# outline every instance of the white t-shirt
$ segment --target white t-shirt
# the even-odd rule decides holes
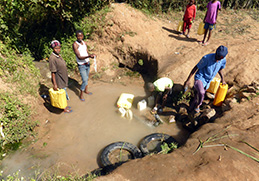
[[[83,45],[79,43],[77,41],[75,42],[79,45],[78,50],[80,54],[80,56],[88,56],[87,47],[84,41],[82,41],[83,43]],[[77,55],[76,57],[77,62],[80,66],[81,65],[85,63],[88,63],[90,61],[89,58],[84,59],[82,60],[78,59]]]

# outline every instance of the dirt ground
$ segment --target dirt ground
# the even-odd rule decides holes
[[[136,32],[134,37],[127,34],[115,45],[123,52],[128,52],[133,57],[146,57],[153,66],[157,64],[157,73],[160,77],[165,76],[169,77],[179,84],[183,84],[192,68],[200,59],[203,55],[214,52],[219,45],[223,45],[228,47],[229,51],[227,58],[227,65],[224,71],[226,82],[231,86],[239,88],[246,85],[250,85],[253,81],[258,82],[259,35],[258,30],[259,23],[244,13],[237,15],[233,12],[224,10],[219,14],[217,27],[214,31],[209,46],[200,46],[196,40],[202,40],[203,37],[196,34],[201,19],[197,19],[193,25],[190,40],[178,35],[176,31],[178,20],[164,20],[153,18],[149,18],[136,10],[123,4],[113,4],[114,10],[110,15],[113,26],[105,30],[108,38],[113,33],[126,31],[127,32]],[[239,103],[235,103],[232,98],[225,100],[231,102],[230,110],[226,111],[222,116],[211,123],[206,124],[201,127],[195,132],[191,134],[185,145],[172,153],[167,155],[156,155],[148,156],[142,159],[133,160],[126,163],[121,166],[109,175],[104,177],[100,177],[96,180],[257,180],[259,175],[258,170],[259,166],[257,162],[230,148],[221,146],[205,147],[201,148],[197,153],[193,154],[199,145],[199,140],[204,141],[217,133],[220,137],[224,135],[228,136],[207,145],[226,144],[239,149],[246,153],[252,155],[258,159],[258,153],[241,141],[244,141],[259,149],[258,136],[259,125],[258,118],[258,96],[250,100],[244,99]],[[119,61],[127,64],[131,57],[125,58],[125,54],[112,50],[113,54],[115,54]],[[153,69],[150,73],[151,77],[156,70]]]
[[[239,90],[244,86],[259,82],[258,60],[259,56],[259,23],[244,12],[237,14],[233,11],[223,11],[219,14],[217,28],[213,32],[209,46],[202,46],[197,43],[203,37],[196,34],[201,19],[197,18],[191,30],[190,39],[178,35],[176,28],[181,15],[177,14],[175,19],[169,19],[157,17],[150,17],[137,10],[132,8],[125,4],[111,4],[112,11],[106,16],[108,26],[102,32],[102,37],[95,37],[87,42],[91,46],[95,46],[94,52],[98,55],[98,68],[102,72],[97,74],[92,70],[90,84],[94,93],[93,97],[86,98],[86,103],[79,102],[78,95],[78,89],[79,77],[70,76],[70,89],[71,100],[70,104],[77,108],[70,114],[61,114],[53,113],[49,107],[44,105],[44,101],[40,98],[37,104],[38,114],[34,117],[41,123],[37,130],[39,135],[37,141],[27,149],[27,152],[37,153],[37,158],[45,158],[45,167],[51,167],[58,162],[61,174],[73,173],[86,174],[97,167],[96,157],[92,157],[94,151],[90,145],[83,144],[84,140],[88,140],[92,136],[101,137],[93,134],[99,129],[103,117],[114,119],[115,115],[108,115],[108,111],[112,112],[115,108],[110,108],[103,113],[96,111],[96,107],[101,107],[101,102],[96,103],[94,99],[107,99],[117,91],[111,88],[113,86],[124,91],[128,89],[141,96],[145,96],[143,85],[148,81],[152,81],[157,77],[167,76],[177,84],[183,84],[192,68],[196,65],[203,55],[214,52],[220,44],[228,47],[227,63],[224,73],[226,82],[232,89]],[[227,104],[225,112],[214,121],[201,126],[198,130],[191,134],[185,131],[181,133],[184,145],[170,154],[164,155],[155,155],[147,156],[141,159],[132,160],[119,167],[107,176],[99,177],[95,180],[203,180],[255,180],[259,178],[259,163],[229,147],[232,146],[259,159],[259,154],[245,143],[248,143],[258,149],[259,127],[259,101],[257,94],[253,97],[240,93],[238,98],[239,102],[231,96],[226,99]],[[174,137],[179,130],[166,125],[162,128],[155,130],[144,129],[143,134],[134,135],[134,129],[142,127],[136,123],[127,125],[133,130],[127,133],[126,129],[121,131],[133,136],[129,141],[137,144],[137,139],[149,133],[156,132],[166,132]],[[105,144],[113,141],[117,132],[122,125],[114,120],[117,125],[114,130],[107,130],[103,134]],[[97,125],[90,130],[77,118],[88,111],[92,112],[90,119],[86,124]],[[220,139],[205,144],[194,154],[201,141],[204,141],[216,134]],[[129,77],[128,69],[140,72],[141,77]],[[50,86],[47,76],[42,82],[42,90]],[[91,167],[86,167],[83,161],[93,163]],[[144,61],[143,67],[138,64],[139,58]],[[89,155],[82,153],[84,149],[89,151]],[[99,79],[93,79],[97,75],[102,77]],[[46,66],[43,75],[47,74]],[[119,64],[122,68],[115,68]],[[220,146],[222,143],[229,146]],[[101,144],[96,148],[101,149]],[[72,148],[68,152],[67,147]],[[111,106],[107,104],[102,106]]]

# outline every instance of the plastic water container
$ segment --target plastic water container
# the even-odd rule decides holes
[[[58,91],[56,91],[52,88],[49,89],[49,93],[51,104],[54,108],[55,107],[62,109],[64,109],[68,106],[67,105],[66,93],[64,89],[58,89]]]
[[[127,110],[126,113],[125,117],[129,120],[132,120],[133,118],[133,114],[131,110]]]
[[[205,32],[204,25],[206,25],[202,22],[200,22],[198,29],[198,33],[197,31],[198,35],[203,35]]]
[[[207,88],[207,92],[209,92],[215,94],[216,94],[217,91],[221,81],[219,78],[214,77],[212,81],[211,80],[210,85],[208,89]]]
[[[147,103],[144,99],[140,101],[139,101],[137,105],[138,110],[142,111],[142,110],[146,109],[147,105]]]
[[[155,100],[154,96],[149,96],[148,99],[148,107],[153,107],[155,103]]]
[[[183,21],[179,21],[177,29],[177,31],[181,32],[182,30],[183,32],[183,24],[184,22]]]
[[[125,116],[127,111],[123,108],[121,106],[118,110],[118,112],[122,118],[123,117]]]
[[[217,106],[221,106],[223,102],[225,99],[228,89],[228,85],[226,84],[222,85],[224,84],[221,83],[215,96],[213,103],[213,105]]]
[[[119,107],[123,107],[124,108],[129,109],[131,108],[134,97],[134,96],[133,94],[123,93],[122,93],[119,98],[117,102],[117,106]]]

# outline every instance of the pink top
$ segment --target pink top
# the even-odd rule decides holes
[[[210,24],[215,24],[216,22],[217,15],[218,9],[221,9],[221,5],[219,1],[217,1],[213,3],[211,2],[213,1],[210,1],[207,6],[207,15],[205,21],[206,22]]]

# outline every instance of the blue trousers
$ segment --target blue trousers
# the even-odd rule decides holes
[[[67,90],[66,86],[65,88],[61,88],[65,90],[66,95],[66,99],[69,100],[70,100],[69,96],[68,95],[66,88]]]
[[[82,84],[80,89],[81,91],[85,91],[85,88],[88,84],[88,80],[90,68],[90,64],[85,64],[87,65],[78,65],[78,66],[82,80]]]

